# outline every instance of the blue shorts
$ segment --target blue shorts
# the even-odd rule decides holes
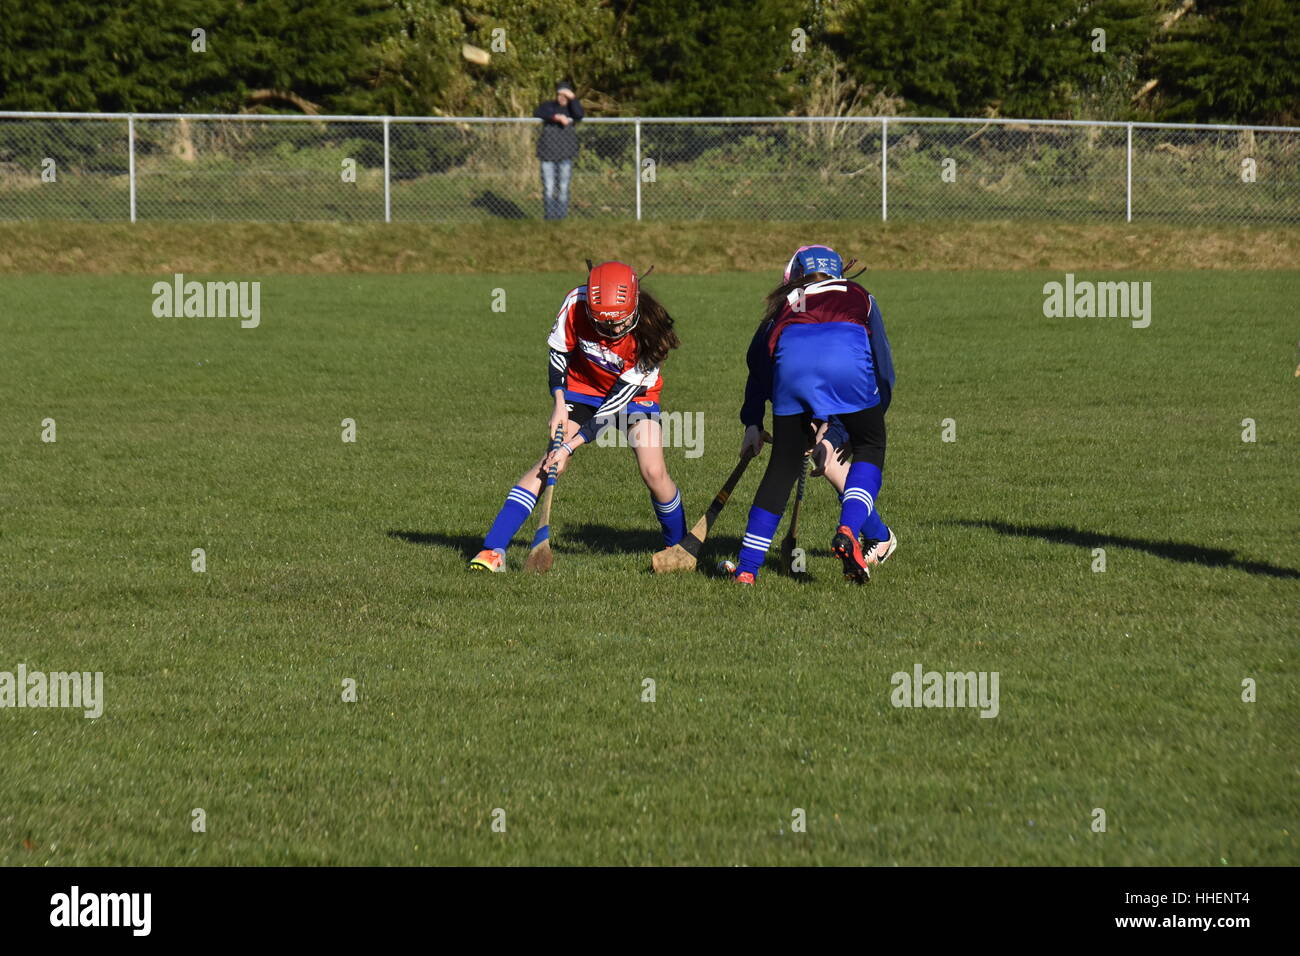
[[[879,405],[881,397],[876,383],[867,328],[857,323],[832,322],[789,326],[781,334],[774,357],[772,409],[774,415],[810,414],[814,419],[827,420],[833,415],[861,410]]]
[[[593,417],[595,412],[603,402],[603,397],[590,395],[565,389],[564,396],[568,412],[571,420],[582,426]],[[661,411],[659,403],[643,398],[632,399],[615,419],[620,425],[625,421],[629,428],[645,417],[659,422]]]

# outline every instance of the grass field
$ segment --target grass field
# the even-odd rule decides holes
[[[703,574],[654,577],[647,570],[659,532],[627,450],[586,448],[557,488],[555,570],[547,577],[469,575],[463,568],[510,484],[545,441],[544,334],[574,275],[264,276],[259,329],[228,319],[154,319],[150,276],[4,276],[0,283],[0,504],[0,669],[104,671],[106,707],[97,721],[68,710],[4,710],[0,783],[0,864],[1296,864],[1300,531],[1295,310],[1300,272],[1143,272],[1153,285],[1153,321],[1044,318],[1042,284],[1061,272],[882,272],[863,278],[882,304],[899,370],[881,512],[901,537],[900,551],[865,590],[848,587],[827,552],[837,508],[825,483],[811,484],[805,520],[811,580],[767,575],[751,590]],[[661,270],[649,282],[676,314],[685,344],[666,367],[665,408],[705,414],[704,455],[668,454],[693,521],[735,462],[744,349],[772,274],[675,275]],[[1000,673],[1000,713],[891,707],[890,676],[923,668]],[[757,476],[751,473],[714,531],[703,565],[734,554]],[[792,809],[807,810],[807,833],[791,832]],[[206,548],[207,572],[191,571],[191,549]],[[657,702],[640,702],[643,678],[657,681]],[[44,418],[57,420],[57,443],[40,441]],[[1243,679],[1258,681],[1258,702],[1241,701]],[[1091,832],[1094,807],[1107,811],[1107,833]],[[207,832],[191,832],[192,809],[206,810]],[[342,419],[356,420],[356,444],[341,441]],[[1242,419],[1255,419],[1259,440],[1242,442]],[[507,833],[492,832],[493,809],[506,810]],[[957,441],[940,441],[943,419],[955,419]],[[490,310],[495,288],[506,289],[507,312]],[[347,678],[357,681],[357,702],[340,700]]]

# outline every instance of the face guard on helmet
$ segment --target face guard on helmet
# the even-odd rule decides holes
[[[834,279],[843,278],[844,267],[840,256],[832,249],[824,245],[806,245],[800,247],[789,260],[785,269],[783,281],[788,284],[792,279],[816,273],[822,273]]]
[[[639,280],[634,270],[624,262],[610,261],[599,264],[590,270],[587,286],[587,303],[588,315],[593,325],[602,336],[612,340],[622,338],[635,327],[639,319]]]

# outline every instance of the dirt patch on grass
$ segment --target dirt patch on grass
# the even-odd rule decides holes
[[[874,269],[969,270],[1295,269],[1300,266],[1300,229],[1280,227],[1195,227],[1125,224],[1070,225],[1022,222],[885,223],[858,222],[561,222],[495,222],[452,225],[295,223],[201,223],[186,224],[0,223],[0,274],[209,274],[448,273],[570,271],[586,257],[617,258],[678,273],[709,273],[771,269],[783,263],[797,245],[823,241]]]

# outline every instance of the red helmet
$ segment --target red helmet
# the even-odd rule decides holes
[[[606,261],[590,269],[587,287],[587,305],[589,318],[597,330],[604,336],[611,339],[621,338],[633,329],[638,322],[639,283],[638,276],[629,265],[616,261]]]

